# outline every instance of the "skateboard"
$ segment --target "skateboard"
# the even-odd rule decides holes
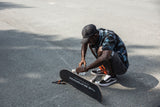
[[[102,101],[102,95],[100,90],[98,86],[93,83],[92,83],[81,77],[76,74],[73,73],[69,71],[64,69],[65,70],[61,70],[60,72],[60,76],[62,80],[68,83],[77,89],[84,93],[100,102]]]

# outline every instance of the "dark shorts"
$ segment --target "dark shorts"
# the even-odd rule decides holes
[[[126,73],[127,69],[127,68],[121,60],[118,54],[119,53],[114,52],[111,57],[110,61],[112,70],[113,73],[117,75],[121,75],[125,73]]]

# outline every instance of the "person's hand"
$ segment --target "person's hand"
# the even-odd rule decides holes
[[[87,72],[86,69],[86,67],[77,67],[76,70],[77,74],[78,74],[82,72]]]
[[[85,68],[86,66],[86,61],[85,60],[81,60],[80,64],[79,62],[79,67],[82,67],[83,64]]]

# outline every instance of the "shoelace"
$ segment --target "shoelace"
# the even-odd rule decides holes
[[[99,69],[100,69],[102,73],[107,74],[108,72],[104,66],[105,65],[101,65],[100,67],[99,65]]]

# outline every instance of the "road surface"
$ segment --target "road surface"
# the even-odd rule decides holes
[[[87,0],[22,0],[0,0],[0,107],[156,107],[160,106],[160,71],[159,73],[160,65],[160,20],[160,0]],[[84,25],[91,23],[95,24],[98,27],[114,30],[122,38],[126,45],[128,50],[130,66],[128,72],[124,75],[118,76],[119,82],[109,87],[102,87],[101,89],[103,97],[103,102],[100,103],[82,93],[69,85],[54,85],[50,82],[60,79],[59,75],[59,71],[64,68],[69,70],[77,67],[80,60],[80,51],[81,31]],[[86,59],[88,64],[95,60],[88,50]],[[89,71],[86,75],[90,75]]]

